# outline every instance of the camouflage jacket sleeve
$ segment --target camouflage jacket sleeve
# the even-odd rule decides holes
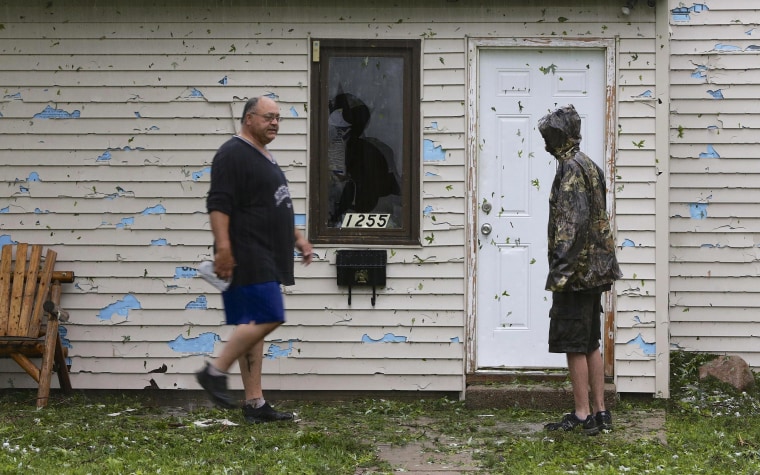
[[[549,272],[545,289],[552,291],[565,291],[568,283],[578,272],[577,266],[586,260],[584,254],[589,236],[591,195],[582,167],[573,160],[562,160],[558,165],[551,192],[548,231],[548,246]]]

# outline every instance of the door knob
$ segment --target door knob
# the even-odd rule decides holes
[[[492,231],[492,225],[489,223],[483,223],[481,227],[481,233],[485,235],[489,235]]]

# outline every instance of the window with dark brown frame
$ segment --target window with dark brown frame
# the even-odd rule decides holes
[[[309,240],[319,244],[419,244],[420,158],[420,40],[351,40],[322,39],[312,40],[310,197],[309,216]]]

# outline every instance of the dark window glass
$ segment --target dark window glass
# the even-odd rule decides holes
[[[312,147],[310,195],[310,239],[316,243],[376,244],[389,243],[410,244],[419,242],[419,41],[315,40],[313,47],[312,104]]]

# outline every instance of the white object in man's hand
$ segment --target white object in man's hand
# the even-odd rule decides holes
[[[218,277],[214,270],[214,261],[206,260],[200,263],[197,269],[200,277],[220,291],[226,291],[230,284],[231,283]]]

